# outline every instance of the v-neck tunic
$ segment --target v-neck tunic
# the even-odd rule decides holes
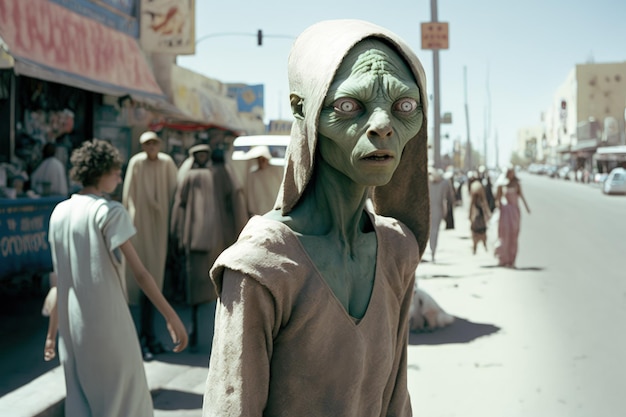
[[[240,236],[238,242],[220,255],[211,273],[220,297],[217,309],[214,339],[203,409],[203,416],[340,416],[344,417],[411,416],[411,408],[406,382],[407,362],[408,316],[419,252],[415,236],[399,221],[369,213],[374,225],[377,241],[376,269],[373,289],[365,315],[359,321],[351,317],[327,284],[293,231],[283,223],[257,216],[252,218]]]

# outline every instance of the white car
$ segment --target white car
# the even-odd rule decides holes
[[[605,180],[602,186],[602,192],[605,194],[626,194],[626,169],[618,167],[611,171]]]
[[[234,161],[247,159],[245,155],[252,147],[262,145],[268,146],[272,157],[270,164],[277,166],[284,166],[284,158],[290,139],[290,135],[252,135],[250,136],[240,136],[235,139],[233,143],[233,153],[232,158]]]

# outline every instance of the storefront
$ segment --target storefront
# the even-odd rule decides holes
[[[28,190],[28,177],[39,163],[42,146],[48,142],[57,144],[57,156],[69,167],[69,156],[83,141],[96,137],[108,140],[118,148],[126,160],[131,156],[131,141],[134,129],[145,129],[151,120],[149,108],[169,107],[136,38],[74,12],[56,3],[42,0],[0,0],[0,228],[4,240],[0,249],[0,280],[8,274],[32,273],[51,268],[47,248],[47,219],[58,200],[39,196]],[[21,190],[15,188],[16,178],[26,178],[25,188]]]
[[[593,139],[579,141],[576,145],[572,145],[570,150],[571,154],[574,159],[574,164],[573,169],[581,172],[583,176],[586,175],[586,177],[580,179],[583,181],[593,172],[593,156],[595,153],[598,146],[598,140]]]
[[[40,0],[0,0],[0,64],[3,68],[0,78],[0,116],[3,122],[0,134],[0,162],[8,163],[28,172],[39,155],[37,147],[47,142],[56,142],[69,153],[84,140],[96,137],[109,140],[117,146],[126,158],[130,155],[131,128],[134,123],[133,115],[142,110],[141,102],[160,103],[166,100],[135,38],[71,11],[57,4]],[[34,161],[22,161],[27,153]],[[145,127],[150,120],[143,120]]]
[[[613,146],[599,147],[594,157],[594,165],[598,173],[610,173],[614,168],[619,167],[626,168],[626,145],[620,145],[618,146]]]
[[[25,190],[19,191],[13,186],[15,177],[28,177],[39,163],[43,145],[51,142],[57,144],[57,156],[69,167],[70,153],[84,141],[95,137],[109,141],[117,147],[126,161],[140,149],[136,138],[148,128],[158,131],[166,142],[166,150],[180,163],[187,155],[187,149],[197,141],[219,140],[225,142],[240,134],[262,133],[265,129],[262,117],[240,118],[236,102],[224,94],[226,88],[222,83],[173,66],[166,66],[170,85],[159,84],[153,70],[156,53],[147,58],[133,33],[120,29],[128,26],[124,21],[120,27],[102,23],[101,14],[82,15],[83,9],[111,8],[92,1],[0,0],[0,203],[0,229],[18,221],[13,217],[6,217],[18,207],[25,213],[50,213],[55,205],[42,196],[33,195],[26,179]],[[28,221],[28,233],[47,233],[47,221]],[[135,17],[128,15],[135,7],[130,7],[124,13],[114,12],[106,21],[122,15],[126,22],[136,22]],[[42,263],[18,262],[3,256],[0,260],[5,265],[32,265],[39,269]],[[111,198],[121,199],[120,186]],[[23,272],[3,269],[0,274]],[[16,256],[17,250],[11,250],[5,256]],[[11,231],[18,234],[27,232],[18,228]],[[74,12],[63,5],[82,9]],[[45,248],[41,247],[40,255],[47,256]],[[169,98],[163,91],[171,92]]]

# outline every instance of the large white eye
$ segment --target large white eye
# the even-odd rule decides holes
[[[400,99],[394,103],[394,110],[404,113],[408,113],[412,112],[417,109],[418,105],[417,101],[415,99],[406,97]]]
[[[343,98],[336,100],[333,104],[334,110],[344,113],[351,113],[360,110],[361,108],[359,104],[356,100],[349,98]]]

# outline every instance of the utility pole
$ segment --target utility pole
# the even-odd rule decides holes
[[[490,92],[489,71],[489,67],[487,67],[487,78],[486,82],[487,100],[487,106],[485,126],[484,149],[484,164],[486,168],[488,166],[487,159],[488,146],[487,144],[490,136],[491,130],[491,97]]]
[[[434,159],[433,164],[435,168],[441,168],[441,160],[440,115],[440,101],[439,68],[439,49],[433,49],[433,83],[434,81],[433,92],[433,135],[434,133],[433,142],[433,151]],[[431,0],[431,22],[433,23],[438,21],[437,0]]]
[[[496,129],[495,134],[495,145],[496,163],[496,167],[500,167],[499,158],[499,151],[498,134]]]
[[[466,127],[467,140],[466,153],[466,169],[469,170],[472,168],[472,149],[470,137],[470,133],[469,112],[467,98],[467,68],[468,67],[464,66],[464,85],[465,105]]]
[[[437,0],[431,0],[431,22],[426,22],[421,24],[422,36],[422,49],[431,49],[433,52],[433,90],[433,155],[433,166],[436,168],[441,168],[441,149],[440,126],[441,122],[440,99],[439,64],[439,49],[448,49],[449,45],[448,22],[438,22],[437,9]]]

